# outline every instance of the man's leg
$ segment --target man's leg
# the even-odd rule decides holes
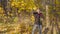
[[[38,26],[39,30],[39,34],[42,34],[42,25],[40,25]]]
[[[35,24],[32,31],[32,34],[34,34],[35,30],[38,25],[36,24]]]

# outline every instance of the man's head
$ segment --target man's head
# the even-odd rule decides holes
[[[36,12],[41,13],[41,9],[37,8]]]

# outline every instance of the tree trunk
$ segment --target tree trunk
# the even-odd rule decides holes
[[[49,10],[48,12],[49,9],[47,4],[46,6],[46,27],[49,27],[49,22],[50,24],[49,19]]]

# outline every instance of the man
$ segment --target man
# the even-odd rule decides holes
[[[40,9],[38,8],[36,12],[33,12],[35,18],[35,22],[32,32],[32,34],[34,34],[35,29],[38,27],[39,31],[39,34],[42,34],[42,24],[41,17],[44,18]]]

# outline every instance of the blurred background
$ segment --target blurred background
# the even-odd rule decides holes
[[[0,0],[0,34],[31,34],[34,23],[34,19],[35,21],[33,13],[31,12],[36,11],[37,8],[40,8],[41,9],[44,16],[44,18],[42,22],[43,23],[42,26],[42,34],[60,34],[60,0]],[[37,32],[37,29],[35,33],[37,34],[38,30]]]

